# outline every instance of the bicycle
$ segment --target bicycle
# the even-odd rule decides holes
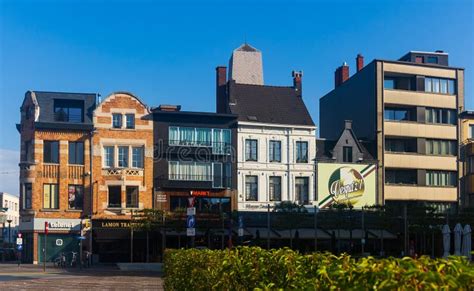
[[[70,264],[71,267],[76,267],[77,265],[77,254],[79,253],[75,252],[71,252],[72,254],[72,256]]]
[[[64,253],[61,253],[54,261],[54,266],[60,268],[58,267],[65,268],[66,266],[66,257]]]

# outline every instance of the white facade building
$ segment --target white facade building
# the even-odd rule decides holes
[[[283,201],[291,201],[306,205],[313,205],[315,194],[314,159],[316,154],[315,137],[315,126],[298,126],[244,122],[238,122],[237,142],[238,160],[237,164],[238,176],[238,210],[266,210],[269,203],[272,208],[277,203]],[[254,159],[252,145],[255,140],[257,145],[256,160]],[[257,187],[255,192],[254,183]]]
[[[293,72],[293,86],[269,86],[263,84],[263,77],[257,82],[251,82],[247,79],[236,76],[263,76],[261,55],[260,51],[248,45],[244,44],[233,52],[231,56],[229,78],[227,78],[227,69],[221,66],[216,69],[216,105],[218,113],[230,113],[238,116],[236,142],[237,162],[237,205],[239,211],[266,211],[268,204],[272,206],[283,201],[290,201],[313,208],[315,204],[315,171],[314,162],[316,155],[316,127],[302,99],[302,72]],[[250,57],[240,57],[241,54],[248,54]]]
[[[19,197],[13,195],[5,192],[0,192],[0,196],[1,208],[8,209],[1,214],[5,217],[4,222],[0,225],[2,228],[2,237],[4,242],[9,242],[8,233],[8,229],[10,226],[11,236],[11,241],[15,241],[19,223],[20,219],[19,210]],[[12,221],[9,224],[8,221]]]

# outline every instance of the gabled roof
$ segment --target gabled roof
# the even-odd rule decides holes
[[[283,87],[259,85],[239,84],[229,80],[229,107],[230,113],[238,115],[239,121],[293,125],[315,126],[313,121],[302,98],[298,96],[297,92],[294,87]]]

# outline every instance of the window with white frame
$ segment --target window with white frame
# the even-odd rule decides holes
[[[245,189],[246,201],[258,201],[258,176],[252,176],[254,175],[250,176],[245,176]]]
[[[112,116],[112,122],[113,128],[122,128],[122,114],[118,113],[113,113]]]
[[[104,149],[104,167],[108,168],[112,168],[115,166],[114,163],[114,146],[105,146]]]
[[[127,146],[119,146],[118,149],[118,167],[121,168],[127,168],[129,164],[129,147]]]
[[[258,159],[258,141],[255,139],[246,139],[245,142],[245,160],[248,161],[257,161]]]
[[[132,147],[132,167],[135,168],[143,168],[143,147]]]
[[[308,161],[308,142],[304,141],[297,141],[296,144],[296,162],[299,163],[307,163]]]
[[[127,114],[125,115],[126,117],[126,128],[129,129],[134,129],[135,127],[135,114]]]
[[[169,144],[179,146],[208,147],[212,147],[214,153],[228,153],[230,149],[231,137],[231,131],[228,129],[206,128],[180,127],[173,126],[169,126]]]
[[[269,161],[272,162],[281,162],[281,141],[279,141],[271,140],[269,144]]]
[[[144,169],[144,146],[128,146],[122,145],[120,146],[104,146],[103,151],[103,168],[130,168]]]

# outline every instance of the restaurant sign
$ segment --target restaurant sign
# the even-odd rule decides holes
[[[319,208],[327,208],[334,204],[349,204],[357,208],[364,206],[370,206],[376,204],[376,165],[372,164],[350,164],[322,163],[318,163],[318,202]]]
[[[129,229],[130,227],[130,221],[126,220],[92,220],[92,225],[93,229],[97,228],[114,229]]]

